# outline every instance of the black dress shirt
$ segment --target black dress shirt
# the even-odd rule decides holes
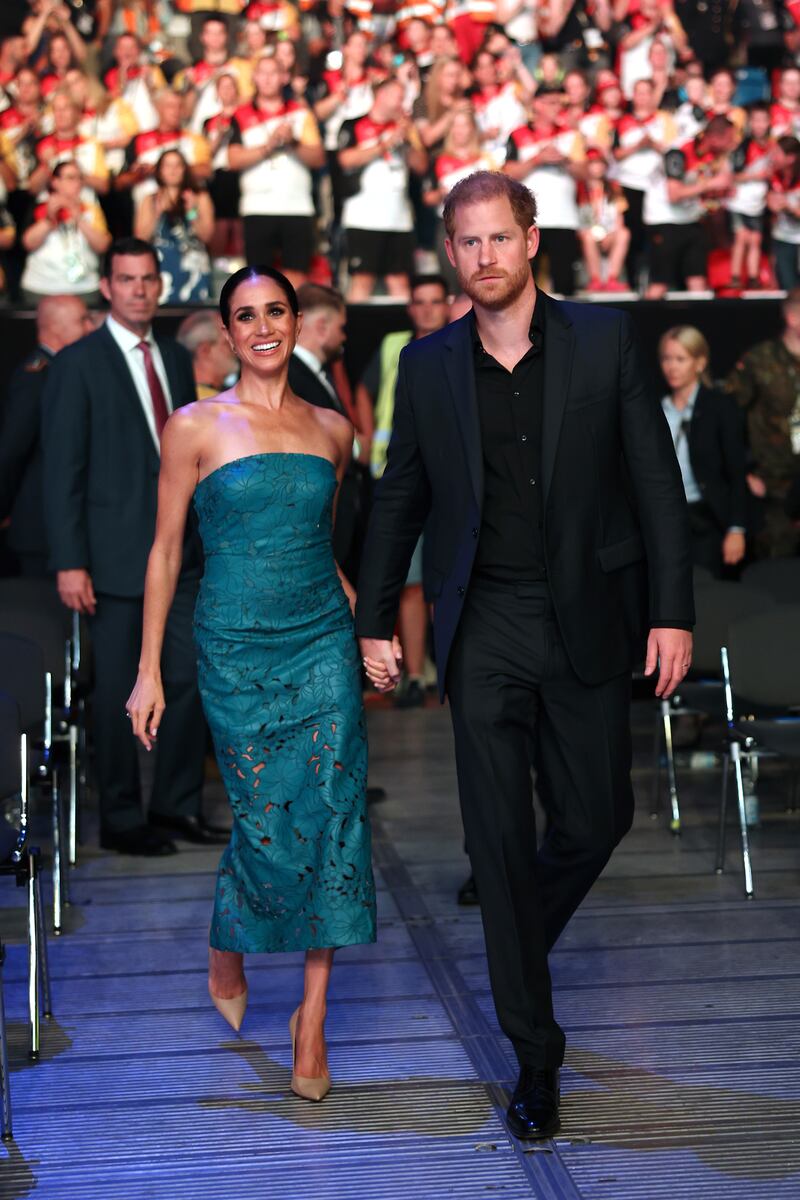
[[[540,581],[546,578],[542,526],[542,508],[540,475],[543,407],[545,304],[537,299],[529,332],[531,347],[510,372],[482,348],[474,316],[472,323],[476,391],[483,452],[484,490],[482,521],[473,573],[477,577],[516,582]]]

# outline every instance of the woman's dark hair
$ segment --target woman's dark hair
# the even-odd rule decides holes
[[[172,148],[168,148],[162,153],[156,163],[154,174],[155,179],[159,186],[164,186],[164,182],[162,176],[162,168],[165,158],[170,155],[176,155],[181,161],[183,168],[183,176],[179,186],[182,189],[192,186],[191,170],[186,160],[179,150]]]
[[[221,291],[219,302],[219,310],[222,321],[226,329],[230,327],[231,302],[234,292],[241,283],[260,278],[267,278],[273,280],[284,293],[290,308],[296,318],[299,314],[299,306],[296,292],[289,280],[279,271],[266,265],[256,264],[241,268],[228,278]]]
[[[181,161],[183,168],[183,173],[178,189],[178,193],[174,203],[166,215],[174,221],[181,221],[185,219],[186,213],[186,206],[183,193],[187,189],[194,189],[194,182],[191,169],[181,152],[174,148],[169,148],[162,153],[156,163],[154,174],[155,181],[161,189],[166,186],[162,175],[164,159],[170,155],[176,155]]]
[[[60,178],[61,175],[66,168],[77,168],[80,174],[80,167],[77,161],[73,159],[63,159],[52,168],[51,174],[51,178]]]

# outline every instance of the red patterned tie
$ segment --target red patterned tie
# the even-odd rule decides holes
[[[148,342],[143,340],[137,344],[137,349],[142,350],[146,376],[151,398],[157,434],[160,440],[165,425],[169,416],[169,412],[165,395],[154,364],[151,348]]]

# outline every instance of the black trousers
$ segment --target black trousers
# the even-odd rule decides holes
[[[575,289],[575,265],[580,256],[578,240],[575,230],[566,228],[546,228],[540,230],[540,246],[537,258],[534,262],[534,269],[540,256],[546,256],[548,260],[553,291],[566,296],[572,295]]]
[[[624,215],[625,223],[630,232],[630,239],[628,251],[626,258],[626,273],[628,283],[632,289],[636,288],[639,274],[645,257],[646,245],[646,227],[643,222],[643,204],[645,191],[628,187],[623,187],[623,191],[628,207]]]
[[[143,602],[141,598],[121,598],[100,593],[91,626],[95,681],[93,708],[95,743],[95,770],[100,799],[101,829],[111,833],[125,832],[143,823],[137,745],[124,707],[136,679],[141,646]],[[181,577],[167,622],[161,663],[166,707],[158,734],[150,811],[169,816],[199,816],[205,752],[205,723],[197,686],[196,657],[192,634],[193,611],[199,579]]]
[[[629,712],[631,684],[629,672],[595,687],[582,684],[569,665],[546,584],[495,585],[475,580],[469,591],[448,670],[448,688],[454,728],[459,792],[467,846],[480,900],[491,985],[500,1027],[512,1042],[520,1062],[552,1069],[563,1062],[565,1039],[553,1013],[548,953],[633,821]],[[548,818],[538,851],[532,795],[531,758],[535,767],[538,793]]]

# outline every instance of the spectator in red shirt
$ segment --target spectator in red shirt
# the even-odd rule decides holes
[[[96,138],[80,136],[81,107],[65,87],[54,94],[52,104],[53,132],[40,139],[36,147],[37,166],[30,176],[29,187],[34,197],[43,189],[57,163],[74,158],[83,174],[83,185],[99,195],[107,193],[109,186],[109,175],[104,153]]]

